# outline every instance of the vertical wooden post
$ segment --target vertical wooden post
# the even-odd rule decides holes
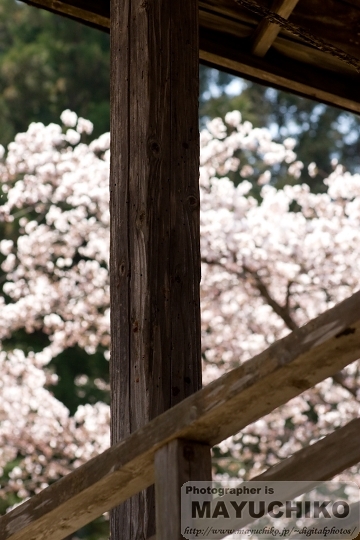
[[[111,432],[113,444],[117,442],[201,387],[201,376],[199,286],[200,277],[198,172],[199,166],[198,106],[198,9],[197,0],[111,0],[111,162],[110,195],[111,229],[110,270],[111,294]],[[155,533],[155,513],[153,491],[141,494],[111,513],[111,540],[143,540]]]
[[[176,439],[158,451],[155,457],[155,482],[156,504],[156,540],[182,540],[181,529],[181,488],[183,484],[191,480],[204,481],[211,481],[211,451],[210,446],[189,441]]]

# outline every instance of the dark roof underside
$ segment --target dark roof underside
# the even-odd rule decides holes
[[[289,91],[360,114],[360,76],[355,67],[337,57],[336,50],[340,50],[355,58],[359,58],[360,30],[360,0],[257,0],[257,4],[283,16],[306,31],[334,48],[335,54],[321,51],[316,47],[309,45],[306,40],[268,23],[261,15],[255,14],[244,7],[240,7],[234,0],[199,0],[200,29],[200,61],[217,68],[264,84]],[[107,0],[25,0],[29,4],[62,14],[105,31],[109,31],[109,17],[110,5]]]

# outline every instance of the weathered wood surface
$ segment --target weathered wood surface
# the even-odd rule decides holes
[[[110,244],[111,348],[110,372],[111,392],[111,438],[114,445],[201,387],[200,272],[199,138],[198,121],[198,6],[195,0],[113,0],[111,4],[111,109]],[[111,514],[111,535],[113,540],[135,540],[150,536],[155,531],[155,504],[153,490],[140,494]]]
[[[358,89],[359,81],[359,75],[344,63],[338,70],[336,58],[336,65],[331,65],[332,69],[324,69],[326,62],[319,63],[323,55],[314,52],[315,58],[319,58],[318,62],[311,60],[311,64],[304,61],[295,60],[301,55],[312,58],[310,47],[291,44],[291,49],[294,53],[294,59],[290,50],[288,57],[284,53],[284,41],[281,42],[282,54],[274,50],[279,38],[264,59],[252,55],[248,42],[243,38],[221,33],[216,29],[216,20],[211,18],[211,29],[200,29],[200,59],[204,64],[224,70],[235,75],[240,75],[247,79],[279,89],[284,90],[359,114],[360,110],[360,102]],[[332,62],[332,57],[326,55],[328,63]]]
[[[251,37],[260,20],[249,11],[241,8],[232,0],[200,0],[199,5],[200,39],[200,61],[215,67],[264,84],[292,92],[357,113],[360,112],[359,76],[352,67],[329,54],[321,53],[289,35],[284,34],[273,43],[279,53],[273,55],[271,50],[265,58],[254,57],[251,50]],[[292,21],[308,30],[318,37],[354,56],[359,57],[359,42],[358,30],[360,23],[360,8],[353,2],[341,2],[337,0],[300,0],[292,15]],[[106,31],[109,29],[110,2],[106,1],[101,2],[78,0],[65,1],[61,0],[28,0],[30,4],[80,20]],[[268,6],[266,0],[257,0],[260,4]]]
[[[285,459],[258,476],[252,478],[251,482],[266,481],[278,481],[287,482],[282,487],[282,495],[280,500],[292,500],[304,493],[312,491],[318,484],[331,479],[339,473],[360,462],[360,419],[356,419],[310,446],[299,451],[289,458]],[[245,510],[241,521],[237,520],[227,522],[227,527],[234,530],[243,528],[254,521]],[[349,528],[349,524],[344,524],[344,528]],[[225,496],[224,500],[232,498]]]
[[[345,470],[360,462],[360,419],[355,419],[319,441],[297,452],[292,456],[275,465],[254,479],[255,480],[298,481],[310,480],[317,481],[325,481],[330,479]]]
[[[211,454],[211,450],[210,446],[183,440],[176,439],[163,447],[155,454],[155,483],[156,505],[156,540],[182,540],[181,529],[181,489],[182,485],[189,481],[212,481]]]
[[[71,18],[83,23],[88,24],[102,30],[108,31],[110,26],[110,2],[99,2],[95,0],[87,1],[79,1],[75,0],[70,2],[61,0],[30,0],[25,2],[34,7],[45,9],[51,12]]]
[[[280,27],[264,18],[256,29],[252,38],[252,52],[257,56],[264,56],[274,42],[280,31]],[[299,0],[274,0],[270,9],[275,13],[287,20],[296,6]]]
[[[341,526],[338,519],[334,518],[328,518],[316,519],[316,527],[319,530],[323,529],[326,527],[329,529],[336,528],[340,528],[350,530],[355,536],[347,535],[342,537],[348,540],[352,540],[350,539],[358,540],[360,537],[357,533],[359,530],[360,521],[359,520],[359,502],[349,504],[349,514],[341,519]],[[297,540],[305,540],[310,537],[305,533],[297,536]],[[328,534],[327,536],[323,538],[328,538]]]
[[[306,491],[311,491],[317,484],[331,479],[339,473],[360,462],[360,419],[356,419],[310,446],[300,450],[290,457],[270,468],[260,475],[254,477],[251,481],[280,481],[289,482],[286,486],[286,500],[292,500]],[[308,481],[308,487],[304,488],[303,484],[298,484],[298,482]],[[253,519],[248,519],[242,526],[251,523]],[[239,525],[235,521],[234,528]]]
[[[34,497],[0,519],[0,540],[60,540],[111,508],[154,483],[154,456],[157,450],[172,440],[179,438],[206,443],[213,446],[322,380],[336,373],[346,365],[360,357],[360,291],[348,299],[273,345],[268,349],[243,365],[228,373],[166,412],[127,438]]]
[[[360,419],[355,419],[319,441],[297,452],[292,456],[273,466],[263,473],[253,478],[251,481],[285,481],[294,483],[289,488],[288,498],[291,499],[301,494],[297,482],[309,481],[315,484],[319,482],[323,482],[331,479],[339,473],[360,462]],[[238,526],[238,522],[228,523],[229,528]],[[163,540],[157,535],[148,540]],[[247,523],[252,522],[249,519]]]
[[[291,17],[294,23],[307,29],[315,35],[357,57],[359,44],[358,31],[360,20],[360,12],[358,0],[301,0],[295,8]],[[85,23],[97,24],[99,28],[105,30],[109,28],[110,0],[104,0],[100,2],[96,0],[26,0],[26,2],[37,7],[43,7],[57,13],[73,16],[76,9],[76,16]],[[199,6],[200,26],[206,28],[203,17],[204,13],[211,13],[218,18],[218,30],[226,33],[229,23],[238,23],[239,30],[248,26],[249,36],[262,19],[250,11],[237,5],[233,0],[199,0]],[[259,5],[269,8],[270,4],[269,0],[256,0]]]

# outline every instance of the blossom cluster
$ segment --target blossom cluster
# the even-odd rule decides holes
[[[45,363],[67,348],[77,344],[91,354],[101,345],[109,347],[108,231],[109,223],[108,199],[109,133],[87,145],[79,142],[85,125],[89,131],[89,121],[80,118],[77,123],[78,131],[67,129],[65,134],[59,125],[51,124],[46,127],[39,123],[31,124],[27,133],[17,135],[14,142],[9,145],[6,161],[0,167],[2,188],[7,200],[0,206],[0,215],[3,221],[19,220],[20,234],[15,245],[9,240],[1,240],[0,249],[5,258],[1,269],[7,273],[3,291],[12,301],[7,303],[0,296],[0,340],[10,336],[16,329],[23,328],[29,333],[40,328],[51,336],[51,344],[48,350],[41,353]],[[76,125],[76,114],[66,110],[62,116],[66,124]]]
[[[23,458],[19,464],[15,465],[9,473],[9,479],[1,488],[2,497],[14,492],[20,500],[36,493],[108,447],[109,408],[104,404],[99,402],[93,407],[89,405],[79,407],[75,415],[71,417],[67,408],[55,398],[43,387],[50,382],[54,382],[54,375],[44,372],[34,356],[26,357],[22,351],[16,350],[11,353],[0,352],[0,368],[1,372],[0,389],[1,396],[0,411],[0,446],[2,450],[0,461],[0,475],[2,476],[6,465],[17,460],[19,456]]]
[[[0,353],[1,382],[0,425],[0,469],[5,470],[9,463],[16,463],[9,473],[9,482],[0,488],[2,496],[14,492],[19,499],[32,495],[108,446],[109,409],[104,403],[79,408],[74,417],[46,388],[47,384],[56,382],[46,366],[57,355],[76,344],[90,354],[109,346],[109,212],[108,207],[109,133],[88,144],[82,143],[82,136],[92,130],[91,123],[66,110],[61,117],[64,126],[31,124],[26,133],[18,134],[6,152],[0,150],[0,178],[1,184],[0,221],[18,226],[17,239],[3,239],[0,243],[2,258],[3,294],[0,298],[0,341],[4,341],[20,328],[30,333],[40,329],[49,335],[50,344],[40,352],[25,354],[17,350]],[[325,182],[328,188],[325,194],[313,194],[306,185],[289,186],[277,191],[271,184],[274,166],[285,164],[290,175],[300,178],[303,165],[297,161],[292,138],[276,144],[267,129],[254,129],[249,122],[242,122],[240,112],[226,114],[225,120],[215,119],[201,133],[200,193],[201,197],[202,315],[202,340],[205,384],[260,352],[276,340],[355,292],[360,280],[360,244],[357,239],[360,228],[360,175],[350,175],[338,164]],[[341,373],[291,401],[219,446],[222,456],[232,455],[243,477],[251,476],[359,415],[359,365],[354,363]],[[242,154],[254,153],[268,168],[256,179],[261,188],[261,200],[251,195],[254,171],[246,160],[242,164]],[[232,171],[239,171],[243,180],[237,187],[227,176]]]

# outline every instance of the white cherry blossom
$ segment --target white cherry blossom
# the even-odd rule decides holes
[[[80,135],[91,133],[92,124],[71,111],[64,111],[60,118],[66,127],[33,123],[26,133],[18,134],[4,155],[0,154],[0,177],[3,195],[0,201],[0,221],[20,224],[17,240],[2,239],[0,245],[4,296],[0,296],[0,342],[10,337],[19,328],[31,333],[39,328],[50,336],[50,345],[40,352],[26,355],[18,350],[0,353],[1,382],[0,427],[0,470],[19,456],[20,460],[10,473],[9,483],[0,487],[2,497],[14,492],[20,499],[32,495],[106,448],[109,441],[109,408],[101,403],[80,407],[73,418],[45,387],[48,381],[56,382],[45,366],[56,356],[76,344],[90,354],[109,345],[109,213],[108,209],[109,133],[86,145]],[[355,292],[360,282],[360,244],[358,238],[360,227],[360,176],[348,174],[338,163],[325,183],[328,189],[326,193],[314,195],[304,183],[275,190],[271,183],[277,165],[285,165],[293,176],[300,177],[303,164],[297,161],[292,138],[276,144],[267,129],[254,129],[249,122],[242,122],[240,113],[235,111],[209,123],[200,136],[201,151],[200,168],[202,285],[202,342],[205,384],[256,355],[272,343]],[[359,415],[359,365],[354,363],[341,373],[301,395],[219,446],[224,455],[229,449],[243,476],[252,476]],[[268,168],[259,177],[262,200],[258,201],[250,193],[252,185],[247,179],[255,174],[252,166],[241,162],[244,151],[262,159]],[[226,176],[237,169],[244,179],[237,187]],[[357,468],[347,474],[359,480]],[[83,384],[81,376],[75,384]]]

